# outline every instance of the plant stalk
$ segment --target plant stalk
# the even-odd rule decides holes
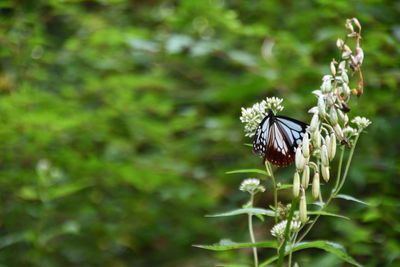
[[[252,243],[254,243],[256,242],[255,239],[253,227],[253,223],[252,219],[253,215],[252,213],[248,213],[248,223],[250,238]],[[258,248],[254,247],[251,249],[253,250],[254,264],[255,267],[258,267],[258,256],[257,249]],[[254,196],[254,192],[253,194],[252,192],[250,200],[251,207],[253,207]]]

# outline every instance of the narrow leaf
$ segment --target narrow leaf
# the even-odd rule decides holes
[[[259,208],[241,208],[243,209],[238,209],[227,212],[217,214],[207,215],[205,216],[208,217],[220,217],[233,216],[241,214],[247,214],[251,213],[255,215],[264,215],[273,217],[275,216],[275,212],[271,210]]]
[[[223,251],[235,249],[246,248],[258,247],[265,248],[276,248],[277,244],[276,241],[264,241],[252,243],[251,242],[245,243],[238,243],[230,241],[227,242],[227,240],[223,240],[219,243],[218,243],[211,245],[194,245],[192,246],[196,247],[209,250],[218,251]]]
[[[225,172],[228,174],[245,173],[257,173],[265,175],[269,175],[268,174],[266,171],[258,169],[238,169],[240,170],[236,170]]]
[[[368,205],[370,204],[366,202],[353,197],[348,195],[343,194],[339,194],[334,197],[336,198],[343,199],[352,201],[366,205]]]
[[[278,259],[278,256],[273,256],[271,257],[265,261],[259,264],[259,267],[263,267],[268,265],[274,262]]]
[[[279,186],[278,185],[277,190],[281,190],[289,188],[292,188],[294,186],[291,184],[283,184]]]
[[[249,265],[235,264],[218,264],[215,266],[220,267],[249,267]]]
[[[347,262],[356,266],[362,266],[353,258],[349,255],[347,253],[343,246],[341,245],[330,241],[318,240],[319,241],[301,242],[293,246],[291,249],[292,252],[298,251],[303,249],[312,248],[318,248],[324,250],[337,256],[341,259]],[[286,253],[290,253],[289,249]]]
[[[345,216],[332,213],[323,211],[308,211],[307,214],[310,215],[316,215],[329,216],[341,218],[349,220],[351,219]],[[298,214],[298,211],[294,212],[297,214]]]

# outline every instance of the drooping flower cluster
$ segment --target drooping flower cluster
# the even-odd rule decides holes
[[[255,103],[252,107],[248,108],[242,108],[242,113],[240,118],[241,122],[245,124],[244,128],[245,130],[245,136],[252,137],[255,133],[258,127],[261,122],[268,114],[268,110],[272,110],[275,114],[278,112],[282,111],[284,107],[281,104],[283,99],[275,97],[270,97],[272,98],[267,98],[258,103]]]
[[[346,37],[355,39],[355,47],[353,50],[341,39],[337,39],[337,46],[342,52],[340,63],[333,59],[330,65],[331,74],[324,76],[319,90],[312,91],[317,97],[317,105],[309,110],[313,115],[308,132],[304,135],[302,144],[296,149],[296,171],[294,175],[293,188],[293,193],[297,198],[300,194],[300,219],[304,224],[307,220],[307,206],[306,202],[305,191],[308,187],[310,178],[310,167],[314,169],[312,185],[312,197],[317,200],[320,196],[320,172],[325,182],[328,182],[330,178],[330,163],[334,158],[336,154],[337,141],[344,145],[351,146],[356,136],[371,123],[368,119],[359,117],[354,118],[351,122],[356,124],[357,130],[348,125],[349,120],[348,113],[350,111],[349,102],[352,93],[357,96],[361,96],[363,89],[363,80],[361,72],[361,68],[364,56],[362,48],[360,46],[361,34],[361,26],[357,19],[353,18],[346,21],[346,27],[350,32]],[[353,73],[359,73],[357,89],[350,89],[349,72]],[[359,31],[353,30],[355,26]],[[313,150],[310,154],[310,146]]]

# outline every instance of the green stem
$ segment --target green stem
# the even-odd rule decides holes
[[[248,224],[251,241],[253,243],[257,242],[255,240],[253,225],[252,219],[253,215],[252,213],[248,213]],[[258,258],[257,249],[258,248],[254,247],[251,249],[253,250],[254,264],[255,267],[258,267]],[[250,202],[251,206],[252,207],[253,207],[254,195],[255,194],[251,194]]]
[[[278,221],[278,192],[276,183],[275,178],[272,172],[271,178],[273,183],[274,199],[275,216],[275,225]]]
[[[345,170],[340,184],[337,190],[337,192],[335,192],[335,197],[337,194],[341,189],[342,188],[347,177],[348,171],[352,160],[356,145],[358,141],[359,137],[361,133],[360,131],[359,133],[356,137],[353,145],[350,152],[348,161],[347,162]]]
[[[278,259],[277,267],[282,267],[284,261],[286,244],[289,238],[290,231],[290,227],[292,219],[294,214],[294,210],[295,210],[297,206],[298,198],[293,198],[291,206],[291,209],[288,217],[286,226],[285,231],[284,240],[282,244],[279,248]]]
[[[337,190],[340,183],[340,179],[341,175],[342,164],[345,148],[343,145],[341,148],[341,150],[339,162],[337,174],[336,182],[335,186],[333,190],[333,193],[337,192],[339,190]]]

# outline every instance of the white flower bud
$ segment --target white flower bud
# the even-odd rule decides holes
[[[344,115],[343,121],[344,125],[348,125],[347,124],[349,120],[348,116],[349,115],[345,114]]]
[[[305,159],[303,155],[300,147],[299,146],[296,150],[295,159],[295,163],[297,170],[302,171],[304,169],[305,163]]]
[[[333,60],[330,64],[330,69],[333,76],[337,75],[336,74],[336,70],[335,63]]]
[[[336,137],[334,133],[331,133],[330,139],[330,143],[329,145],[330,149],[328,150],[329,154],[329,159],[332,161],[335,156],[336,152]]]
[[[357,18],[352,18],[352,20],[354,23],[359,29],[360,31],[361,29],[361,25],[358,20]]]
[[[311,121],[310,126],[310,131],[313,132],[317,130],[319,125],[319,117],[317,113],[314,113],[314,114]]]
[[[307,214],[307,205],[305,193],[304,189],[302,189],[301,192],[299,208],[299,214],[300,220],[302,223],[306,223],[308,219]]]
[[[352,52],[350,51],[344,51],[342,54],[342,58],[344,59],[348,59],[350,56]]]
[[[312,194],[315,200],[316,199],[319,197],[320,193],[320,180],[319,173],[316,171],[313,177],[312,188]]]
[[[334,126],[334,130],[339,139],[342,139],[343,137],[343,133],[341,128],[339,124],[337,124]]]
[[[310,167],[307,165],[306,165],[303,171],[302,176],[302,187],[305,189],[307,189],[309,184],[310,176]]]
[[[325,115],[325,104],[323,96],[320,96],[318,99],[318,107],[319,113],[323,118]]]
[[[321,168],[322,176],[325,182],[328,182],[330,177],[329,168],[330,167],[326,166],[322,165]]]
[[[314,148],[319,149],[321,145],[321,135],[319,131],[315,131],[314,133],[313,131],[312,138],[312,143],[314,147]]]
[[[344,44],[344,41],[342,39],[338,38],[336,42],[337,47],[341,49]]]
[[[343,90],[346,96],[349,96],[351,92],[351,90],[348,85],[347,83],[343,83],[342,86],[343,86]]]
[[[300,188],[300,176],[298,172],[296,171],[294,175],[293,186],[293,194],[296,198],[297,197],[299,196]]]
[[[302,145],[302,151],[305,158],[308,158],[310,155],[310,149],[309,138],[307,133],[306,132],[303,138]]]
[[[346,67],[346,61],[341,61],[338,66],[338,68],[340,72],[344,72]]]
[[[336,125],[338,122],[338,117],[336,111],[334,107],[331,107],[329,117],[332,124],[332,125]]]
[[[349,79],[347,74],[348,73],[344,71],[344,72],[341,73],[341,76],[344,82],[345,83],[349,83]]]
[[[321,161],[322,165],[327,166],[329,166],[329,160],[328,156],[327,147],[324,143],[321,148]]]

